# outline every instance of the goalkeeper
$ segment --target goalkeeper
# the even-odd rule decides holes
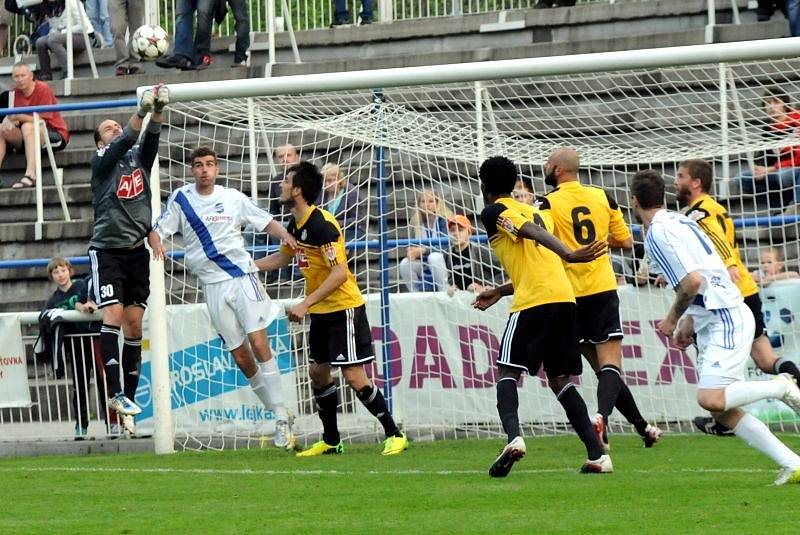
[[[149,256],[144,243],[152,224],[151,194],[149,181],[151,168],[157,156],[163,110],[169,100],[168,89],[161,84],[143,93],[138,109],[124,128],[110,118],[101,122],[93,134],[97,150],[91,161],[91,181],[95,222],[89,246],[91,269],[90,291],[93,300],[103,312],[100,340],[102,358],[105,366],[109,406],[122,416],[123,425],[130,434],[134,432],[134,416],[142,411],[132,400],[138,387],[141,353],[142,320],[149,293]],[[141,143],[137,145],[145,116],[153,112]],[[125,336],[121,358],[119,350],[119,337],[121,329]],[[120,363],[125,378],[120,383]]]

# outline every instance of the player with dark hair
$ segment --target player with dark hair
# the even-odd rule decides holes
[[[373,361],[375,356],[364,300],[353,276],[348,267],[341,228],[332,214],[313,205],[322,188],[323,178],[317,167],[308,162],[301,162],[288,168],[281,186],[281,202],[290,209],[291,215],[288,231],[297,240],[297,249],[292,249],[283,243],[279,252],[256,261],[256,265],[265,272],[287,266],[294,257],[306,282],[306,297],[288,311],[289,321],[300,322],[308,314],[310,318],[309,346],[311,362],[309,368],[318,415],[323,425],[322,440],[296,455],[303,457],[344,453],[337,423],[338,391],[331,375],[331,367],[339,368],[344,379],[367,409],[381,422],[386,435],[382,455],[400,454],[409,446],[406,436],[400,431],[390,413],[381,391],[375,387],[366,374],[364,364]]]
[[[604,255],[588,263],[563,264],[576,297],[579,342],[581,351],[594,370],[598,379],[597,390],[598,413],[594,418],[595,430],[604,448],[608,449],[607,426],[609,417],[615,406],[634,427],[643,440],[645,447],[651,447],[661,436],[661,430],[647,422],[641,414],[630,390],[622,378],[622,342],[623,336],[617,291],[617,280],[608,256]],[[610,248],[631,249],[633,245],[632,237],[616,201],[600,188],[581,184],[578,178],[579,157],[574,148],[565,147],[555,150],[549,157],[545,165],[545,184],[555,188],[540,199],[540,209],[549,211],[554,221],[555,235],[569,247],[574,248],[589,244],[597,238],[607,239]]]
[[[506,477],[515,462],[526,454],[526,446],[521,434],[518,413],[519,404],[517,383],[523,370],[534,376],[543,364],[550,387],[563,407],[570,422],[586,448],[588,459],[580,469],[585,473],[614,471],[611,459],[603,450],[594,431],[584,401],[570,380],[570,375],[580,375],[582,370],[576,327],[576,308],[574,295],[561,260],[572,262],[589,262],[605,254],[606,242],[595,240],[574,252],[551,233],[553,226],[552,220],[536,208],[512,199],[511,194],[517,180],[517,167],[510,159],[499,156],[486,159],[480,167],[479,175],[486,206],[481,215],[491,246],[512,282],[483,292],[474,301],[474,307],[485,310],[505,295],[514,295],[498,358],[497,407],[508,442],[489,470],[491,477]]]
[[[755,320],[754,339],[750,355],[760,370],[770,374],[790,373],[796,380],[800,380],[800,371],[794,362],[785,358],[779,358],[772,349],[764,320],[758,286],[744,264],[736,241],[733,223],[725,208],[709,195],[713,184],[713,168],[706,160],[690,159],[680,163],[674,182],[678,203],[685,208],[684,214],[698,225],[710,239],[733,281],[744,298],[744,303],[750,308]],[[716,435],[733,435],[732,430],[708,417],[696,417],[693,422],[704,433]]]
[[[661,334],[671,338],[677,347],[685,348],[695,340],[698,348],[698,380],[697,399],[700,406],[711,412],[715,419],[729,428],[746,443],[774,461],[781,468],[774,484],[800,483],[800,457],[777,438],[763,422],[740,408],[745,405],[761,400],[780,399],[800,413],[800,390],[790,374],[780,374],[770,381],[746,381],[746,365],[752,344],[755,322],[752,314],[729,275],[711,240],[696,223],[682,214],[665,209],[664,182],[656,172],[648,171],[635,174],[632,186],[632,207],[638,220],[642,222],[646,231],[645,250],[658,266],[675,292],[674,301],[666,317],[655,326]]]

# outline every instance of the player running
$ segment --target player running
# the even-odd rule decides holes
[[[517,386],[522,370],[534,376],[543,364],[550,387],[563,407],[571,424],[586,447],[588,459],[580,469],[585,473],[614,471],[611,459],[604,451],[594,431],[584,401],[570,380],[569,375],[580,375],[582,370],[576,327],[576,308],[574,295],[560,259],[570,262],[589,262],[605,254],[606,242],[594,241],[573,252],[551,233],[553,224],[549,216],[543,217],[537,208],[517,201],[511,197],[517,178],[517,169],[512,160],[499,156],[487,159],[480,167],[479,175],[486,206],[481,215],[491,246],[511,280],[510,284],[481,292],[474,302],[474,307],[485,310],[505,295],[514,295],[498,358],[497,407],[508,442],[489,470],[491,477],[505,477],[516,462],[526,454],[526,446],[521,434],[518,413],[519,402]]]
[[[736,243],[733,223],[725,208],[709,195],[713,182],[713,168],[707,161],[694,159],[681,162],[674,182],[678,203],[685,208],[685,215],[697,224],[710,239],[733,281],[753,314],[755,321],[754,338],[750,354],[759,369],[769,374],[790,373],[796,381],[800,379],[800,371],[794,362],[785,358],[780,358],[774,353],[767,334],[757,284],[742,262],[740,251]],[[731,435],[733,431],[711,418],[697,417],[693,422],[704,433],[715,435]]]
[[[675,300],[666,318],[657,324],[657,329],[665,336],[673,337],[677,346],[684,348],[692,343],[692,336],[696,334],[699,375],[697,399],[700,406],[710,411],[717,421],[730,428],[744,441],[775,461],[781,468],[774,484],[800,483],[800,457],[775,437],[764,423],[742,410],[741,406],[763,399],[780,399],[800,413],[800,391],[790,374],[780,374],[772,381],[745,381],[746,365],[752,343],[755,323],[752,313],[732,281],[724,264],[715,250],[712,242],[695,222],[683,215],[665,209],[665,186],[662,177],[656,171],[648,170],[636,173],[632,186],[632,204],[635,215],[646,227],[645,250],[656,263],[676,292]]]
[[[260,270],[269,271],[288,266],[293,256],[306,282],[306,297],[287,312],[290,321],[301,322],[306,315],[310,315],[310,373],[318,415],[323,425],[322,439],[296,456],[307,457],[329,454],[340,454],[344,451],[337,424],[338,391],[331,375],[331,366],[339,368],[344,379],[364,405],[382,424],[386,436],[382,455],[393,455],[401,453],[409,446],[407,439],[394,422],[381,391],[375,387],[367,376],[363,365],[375,359],[370,327],[367,319],[364,299],[348,266],[341,229],[335,218],[328,212],[313,205],[321,190],[323,178],[316,166],[308,162],[301,162],[288,168],[281,185],[280,201],[290,209],[291,217],[288,229],[297,242],[296,247],[286,244],[282,245],[280,251],[255,262]]]
[[[91,183],[95,221],[88,251],[91,265],[90,293],[103,314],[100,342],[110,408],[122,416],[123,427],[131,434],[135,432],[133,416],[141,412],[141,408],[132,401],[138,387],[141,353],[142,321],[149,293],[149,256],[144,243],[152,224],[151,194],[149,180],[151,168],[157,156],[163,110],[170,100],[166,86],[159,85],[143,93],[138,109],[124,128],[112,119],[103,120],[93,133],[97,150],[91,161]],[[144,117],[153,112],[141,143],[137,145]],[[119,339],[121,329],[124,334],[123,350],[120,358]],[[120,359],[123,371],[123,381],[120,383]]]
[[[617,281],[607,254],[587,263],[563,263],[566,273],[575,294],[577,307],[578,337],[581,351],[594,370],[598,379],[597,390],[598,413],[594,418],[595,430],[604,448],[608,450],[607,426],[609,417],[615,406],[634,427],[648,448],[658,441],[662,431],[644,420],[630,390],[621,377],[623,332],[622,332],[617,291]],[[598,238],[608,240],[609,248],[632,249],[633,243],[632,236],[615,201],[601,188],[583,185],[578,181],[579,157],[574,148],[559,148],[550,155],[545,165],[545,183],[556,188],[540,199],[540,209],[549,210],[554,222],[554,234],[570,248],[585,246]]]
[[[248,223],[291,245],[296,243],[280,223],[237,190],[215,185],[219,170],[216,153],[208,147],[199,147],[192,152],[189,159],[195,182],[173,192],[149,239],[155,259],[164,260],[165,252],[162,240],[178,232],[183,236],[186,267],[200,279],[211,321],[259,400],[275,415],[276,427],[274,442],[276,447],[293,450],[295,442],[289,414],[285,404],[278,366],[272,356],[266,332],[267,326],[277,317],[278,307],[272,303],[257,275],[258,269],[245,248],[241,230]]]

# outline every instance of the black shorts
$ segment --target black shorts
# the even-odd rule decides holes
[[[310,330],[309,335],[310,357],[313,362],[319,364],[329,364],[333,366],[347,366],[366,363],[375,359],[375,355],[370,327],[366,316],[365,305],[357,307],[329,313],[319,314],[310,314]]]
[[[91,264],[91,278],[89,292],[89,296],[95,301],[99,308],[114,304],[121,304],[125,306],[137,305],[145,309],[149,293],[149,253],[143,244],[131,249],[100,249],[90,246],[89,253]]]
[[[767,334],[767,329],[764,320],[762,309],[762,303],[759,294],[757,293],[744,298],[744,302],[751,311],[754,317],[755,323],[754,340],[759,338],[761,336]]]
[[[623,339],[619,309],[619,298],[616,290],[608,291],[576,298],[577,309],[578,339],[580,343],[600,344],[613,339]]]
[[[536,375],[542,364],[548,376],[580,375],[582,371],[582,363],[579,350],[576,325],[576,306],[572,303],[550,303],[515,312],[510,315],[503,335],[497,365],[526,370],[531,375]]]

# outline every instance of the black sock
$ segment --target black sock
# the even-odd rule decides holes
[[[618,398],[622,385],[621,374],[619,368],[613,365],[604,365],[597,373],[598,382],[597,389],[598,411],[603,417],[606,424]]]
[[[119,376],[120,365],[119,346],[119,341],[120,327],[104,324],[102,324],[100,337],[101,353],[105,369],[105,376],[107,388],[107,394],[109,398],[114,397],[122,391]]]
[[[648,424],[641,414],[630,390],[626,384],[622,381],[622,387],[617,398],[616,407],[623,416],[633,425],[640,436],[644,436]]]
[[[587,408],[584,401],[573,384],[569,383],[557,394],[557,398],[563,407],[571,424],[586,448],[589,460],[595,460],[603,455],[603,451],[599,443],[592,424],[589,418]]]
[[[497,384],[497,408],[504,430],[507,434],[509,444],[516,436],[521,436],[518,413],[519,401],[516,380],[510,379],[502,379]]]
[[[340,436],[337,423],[338,391],[335,383],[331,383],[319,389],[314,389],[315,402],[319,417],[323,425],[323,439],[327,445],[335,446],[340,443]]]
[[[139,383],[141,359],[141,338],[137,339],[133,339],[125,337],[123,344],[122,357],[123,379],[123,390],[127,398],[134,400],[137,388]]]
[[[385,399],[380,390],[371,385],[369,385],[356,392],[357,397],[368,410],[374,416],[379,420],[383,427],[387,437],[401,435],[400,431],[388,409]]]
[[[794,362],[784,358],[779,358],[774,365],[774,370],[775,374],[784,373],[788,373],[792,375],[799,384],[800,382],[800,371],[797,366]]]

